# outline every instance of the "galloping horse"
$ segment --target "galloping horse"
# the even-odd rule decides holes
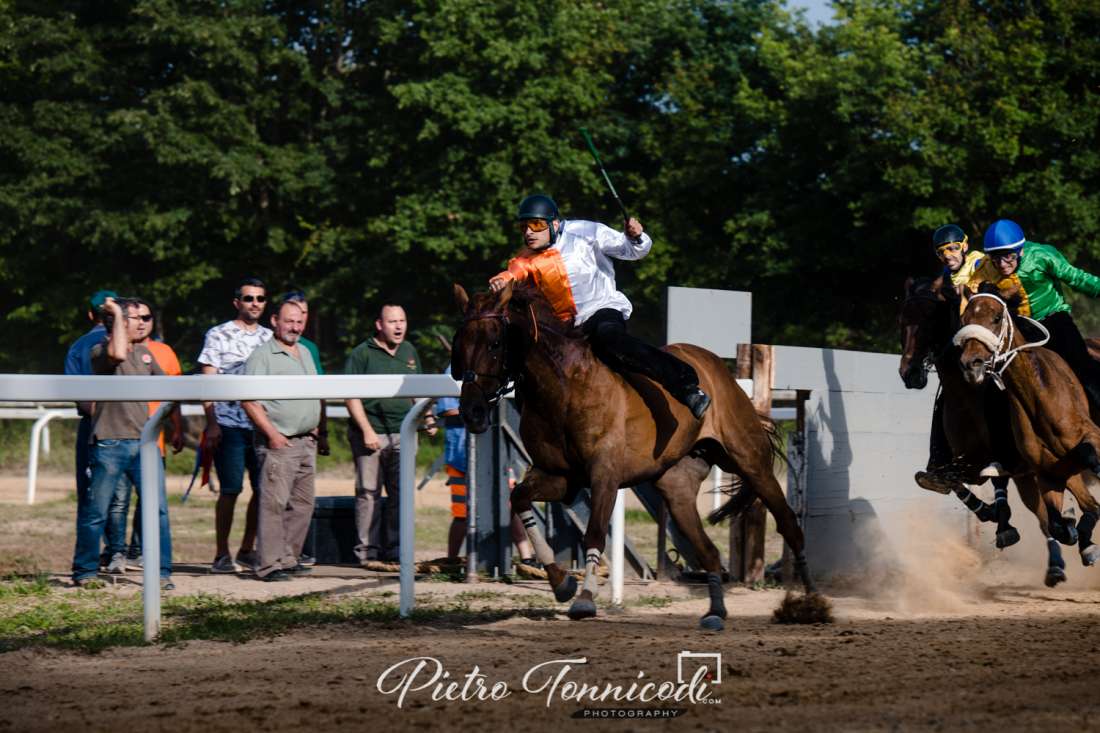
[[[1046,341],[1027,342],[1015,324],[1009,303],[991,285],[987,290],[971,297],[961,317],[962,327],[953,339],[961,347],[960,364],[966,382],[979,385],[988,377],[1004,389],[1009,398],[1012,429],[1019,452],[1036,477],[1043,491],[1042,500],[1029,507],[1037,514],[1041,529],[1048,540],[1049,560],[1045,584],[1052,586],[1065,579],[1064,566],[1057,543],[1051,536],[1049,513],[1061,518],[1062,487],[1084,480],[1090,489],[1100,485],[1100,429],[1092,422],[1084,390],[1064,360],[1053,352],[1039,347]],[[1073,492],[1083,513],[1076,528],[1083,565],[1092,565],[1100,556],[1100,547],[1092,542],[1092,534],[1100,515],[1100,506],[1086,489]]]
[[[455,285],[456,299],[464,314],[464,323],[455,336],[451,372],[463,378],[459,411],[471,433],[482,433],[489,427],[489,407],[514,384],[521,408],[520,434],[534,464],[512,494],[512,509],[522,520],[559,603],[574,598],[578,583],[560,567],[537,526],[532,505],[534,501],[569,501],[586,486],[592,489],[592,513],[585,532],[586,563],[583,589],[568,611],[573,620],[596,615],[597,569],[604,549],[610,516],[618,489],[651,480],[668,505],[671,516],[691,542],[707,574],[710,608],[700,621],[703,629],[722,630],[726,611],[723,598],[719,552],[704,531],[696,506],[697,490],[713,464],[742,478],[742,489],[726,505],[745,505],[758,495],[776,519],[778,530],[795,554],[795,566],[808,593],[814,590],[804,555],[804,535],[773,474],[773,446],[752,405],[718,356],[698,347],[679,343],[666,349],[696,368],[701,386],[714,401],[701,422],[656,383],[642,376],[617,374],[595,357],[587,341],[556,318],[548,302],[537,290],[508,286],[498,293],[479,293],[470,298],[461,286]]]
[[[982,521],[997,521],[996,544],[999,549],[1019,542],[1019,533],[1009,522],[1011,514],[1007,501],[1007,476],[993,477],[996,501],[994,506],[981,501],[964,484],[981,484],[985,479],[979,475],[980,469],[994,460],[993,441],[989,433],[986,409],[990,401],[1004,401],[1003,396],[967,385],[958,366],[958,349],[951,341],[959,326],[959,299],[952,286],[941,277],[906,280],[905,296],[899,317],[902,351],[899,374],[908,389],[923,389],[927,384],[927,371],[934,365],[942,388],[941,414],[934,415],[933,420],[941,420],[954,458],[948,470],[954,480],[953,493]],[[1038,488],[1031,476],[1021,476],[1017,482],[1021,492],[1030,491],[1038,495]]]

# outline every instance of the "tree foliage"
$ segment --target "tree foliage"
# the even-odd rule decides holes
[[[525,192],[550,191],[568,216],[616,222],[617,212],[576,131],[590,128],[625,200],[656,240],[650,258],[618,268],[621,286],[636,302],[635,328],[659,340],[667,284],[753,290],[756,341],[891,349],[897,292],[905,275],[932,271],[929,230],[951,220],[963,225],[974,242],[993,218],[1015,217],[1033,238],[1059,245],[1083,267],[1097,265],[1100,86],[1100,6],[1087,0],[991,3],[960,0],[840,0],[834,23],[814,29],[775,0],[512,0],[196,0],[0,1],[0,313],[7,338],[0,356],[4,370],[58,371],[66,345],[83,330],[83,302],[98,287],[145,296],[164,314],[165,339],[191,360],[207,327],[230,316],[232,285],[244,275],[259,275],[275,294],[293,283],[311,292],[318,337],[330,363],[368,334],[381,301],[405,303],[422,347],[435,348],[428,332],[454,324],[450,282],[479,288],[518,244],[510,216]]]

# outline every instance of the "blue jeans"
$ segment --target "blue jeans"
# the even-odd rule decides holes
[[[78,495],[78,506],[76,528],[76,542],[71,576],[76,580],[96,576],[99,568],[100,545],[104,538],[108,520],[115,521],[109,554],[125,551],[125,519],[128,508],[131,485],[140,486],[141,480],[140,453],[140,441],[136,439],[98,440],[91,452],[92,475],[90,485],[86,491]],[[160,521],[160,576],[166,579],[171,573],[171,540],[164,480],[162,476],[159,487]],[[115,517],[111,516],[112,502],[116,507]],[[117,523],[121,515],[121,528]],[[120,514],[116,508],[124,508]]]

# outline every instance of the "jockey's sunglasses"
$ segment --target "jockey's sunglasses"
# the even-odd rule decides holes
[[[1019,257],[1019,252],[1013,252],[999,253],[995,252],[989,254],[990,259],[994,261],[1016,261]]]
[[[143,322],[148,323],[153,320],[153,315],[149,314],[142,314],[140,315],[126,316],[127,319],[139,320]]]
[[[939,246],[936,251],[938,256],[942,256],[946,254],[956,254],[962,251],[963,244],[959,242],[951,242]]]
[[[525,219],[518,222],[521,233],[526,231],[529,229],[534,232],[541,232],[547,230],[549,226],[549,221],[542,219]]]
[[[245,303],[250,303],[254,302],[261,303],[265,303],[267,299],[265,295],[243,295],[238,299]]]

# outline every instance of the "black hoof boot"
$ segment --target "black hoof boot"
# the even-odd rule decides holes
[[[709,614],[701,618],[700,627],[704,631],[719,632],[724,629],[724,621],[722,617]]]
[[[997,532],[996,537],[996,547],[999,549],[1004,549],[1013,545],[1020,541],[1020,535],[1016,528],[1010,525],[1005,529]]]
[[[571,575],[566,575],[565,579],[558,586],[554,588],[554,593],[555,599],[559,602],[564,602],[573,598],[577,591],[578,584],[576,578]]]
[[[1061,517],[1056,517],[1050,524],[1050,532],[1052,537],[1062,544],[1068,546],[1072,546],[1076,544],[1078,539],[1078,534],[1074,525],[1068,522]]]
[[[572,620],[580,620],[595,617],[597,613],[596,604],[592,599],[583,595],[574,601],[567,613],[568,617]]]
[[[1060,583],[1067,581],[1065,570],[1056,566],[1051,567],[1048,567],[1044,581],[1045,585],[1048,587],[1054,587]]]
[[[1065,565],[1058,543],[1053,537],[1047,540],[1048,548],[1048,567],[1044,581],[1047,587],[1053,587],[1067,579],[1064,569]]]

